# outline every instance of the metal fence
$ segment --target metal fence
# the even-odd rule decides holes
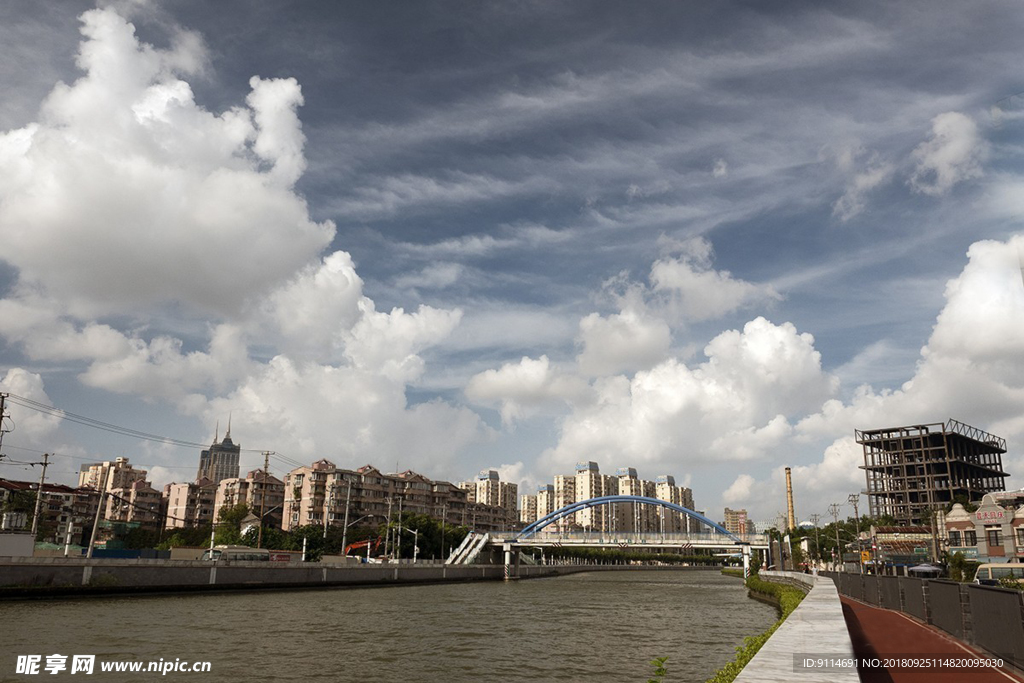
[[[1024,600],[1020,591],[995,587],[959,583],[946,580],[852,574],[848,573],[826,573],[836,584],[839,593],[875,606],[900,611],[928,624],[933,625],[960,640],[1001,658],[1018,669],[1024,670]]]

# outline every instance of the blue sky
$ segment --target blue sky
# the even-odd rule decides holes
[[[1017,475],[1024,429],[1024,290],[1021,279],[1021,32],[1024,10],[1009,3],[880,2],[839,5],[653,2],[626,9],[619,3],[172,3],[7,3],[0,10],[0,260],[0,377],[6,390],[68,411],[155,434],[204,443],[232,415],[233,437],[248,449],[277,451],[277,470],[324,456],[345,467],[371,463],[458,481],[491,466],[530,489],[583,459],[690,482],[699,508],[747,507],[758,520],[784,509],[781,469],[793,466],[799,516],[820,512],[864,486],[853,430],[956,418],[1008,438],[1007,470]],[[85,459],[124,455],[152,470],[156,484],[193,477],[198,452],[92,430],[17,410],[4,452],[22,462],[57,451],[56,478],[68,481]],[[7,464],[0,476],[33,479],[33,471]]]

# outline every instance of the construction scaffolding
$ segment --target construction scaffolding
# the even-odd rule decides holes
[[[863,492],[868,496],[871,518],[891,516],[899,526],[931,525],[931,511],[943,509],[956,499],[974,501],[986,493],[1005,490],[1004,479],[1009,475],[1002,470],[1001,456],[1006,452],[1006,440],[952,419],[947,422],[862,431],[855,429],[856,441],[863,446],[867,489]]]

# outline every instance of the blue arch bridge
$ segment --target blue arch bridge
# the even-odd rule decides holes
[[[447,564],[466,564],[476,562],[482,553],[501,549],[504,554],[506,577],[510,576],[513,554],[517,557],[521,549],[583,547],[634,550],[654,550],[671,551],[682,554],[693,554],[697,551],[710,551],[715,554],[742,557],[745,573],[749,572],[750,553],[752,549],[769,550],[768,536],[760,534],[734,534],[698,512],[665,500],[633,495],[614,495],[598,497],[572,503],[541,518],[517,532],[471,533],[447,560]],[[637,512],[645,505],[659,509],[658,532],[646,532],[615,530],[615,506],[628,506],[636,527]],[[673,511],[700,522],[702,532],[668,531],[664,511]],[[575,522],[576,514],[583,510],[607,506],[600,523],[581,528]]]

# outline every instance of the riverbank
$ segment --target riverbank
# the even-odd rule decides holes
[[[37,558],[2,558],[0,562],[0,599],[37,599],[128,594],[156,594],[186,592],[211,592],[267,590],[317,589],[394,585],[505,580],[505,568],[501,565],[437,565],[381,564],[373,565],[281,564],[261,562],[221,562],[213,564],[198,561]],[[513,579],[541,578],[596,571],[708,571],[706,567],[565,564],[561,565],[521,565],[513,568]]]
[[[738,647],[735,659],[724,666],[706,683],[730,683],[735,680],[768,640],[797,608],[807,593],[803,590],[792,586],[762,581],[756,573],[750,575],[744,582],[748,592],[748,597],[773,606],[778,610],[779,618],[772,626],[762,633],[744,638],[743,646]],[[742,571],[725,569],[721,573],[743,580]]]

